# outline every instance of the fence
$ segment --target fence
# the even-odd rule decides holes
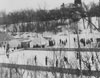
[[[46,51],[75,51],[79,52],[77,51],[84,52],[88,52],[86,51],[93,52],[99,52],[100,50],[100,48],[44,48],[46,49],[42,48],[26,48],[23,50],[33,50]]]

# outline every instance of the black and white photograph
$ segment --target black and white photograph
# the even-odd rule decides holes
[[[0,0],[0,78],[100,78],[100,0]]]

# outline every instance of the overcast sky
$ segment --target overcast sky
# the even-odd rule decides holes
[[[0,11],[6,11],[7,13],[12,11],[24,9],[28,9],[32,8],[36,10],[36,9],[41,8],[43,8],[50,9],[58,7],[63,3],[66,3],[64,4],[68,3],[72,3],[75,1],[73,0],[0,0]],[[94,2],[98,2],[100,0],[82,0],[83,2],[88,3],[94,1]]]

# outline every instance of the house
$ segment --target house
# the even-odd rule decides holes
[[[14,39],[12,36],[5,32],[0,32],[0,45],[4,47],[6,47],[8,42],[13,39]]]

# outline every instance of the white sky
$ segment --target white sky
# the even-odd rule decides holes
[[[45,6],[46,9],[50,9],[58,7],[63,3],[66,3],[64,4],[68,3],[72,3],[75,1],[73,0],[0,0],[0,11],[4,11],[9,12],[17,10],[25,9],[34,8],[32,9],[44,8]],[[95,1],[93,2],[97,2],[100,0],[81,0],[86,3],[92,2]]]

